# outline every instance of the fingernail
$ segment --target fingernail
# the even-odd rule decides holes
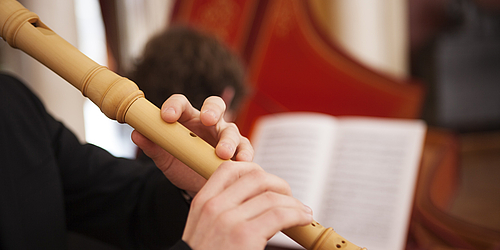
[[[233,152],[233,148],[230,144],[226,143],[221,143],[221,146],[225,147],[227,149],[231,152]]]
[[[214,118],[215,119],[216,119],[215,112],[212,110],[204,110],[203,113],[207,114]]]
[[[237,159],[241,161],[246,161],[251,162],[252,160],[252,156],[249,154],[245,152],[239,152],[237,156]]]
[[[172,107],[170,107],[165,110],[164,111],[165,114],[175,114],[176,112],[174,108]]]
[[[305,205],[304,204],[304,208],[306,212],[312,215],[313,211],[312,210],[309,206]]]

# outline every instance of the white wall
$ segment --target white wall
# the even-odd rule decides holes
[[[403,0],[333,0],[332,9],[332,21],[331,32],[333,36],[346,51],[362,62],[376,70],[398,78],[404,78],[408,76],[409,72],[409,56],[408,52],[409,44],[409,28],[408,24],[409,20],[409,14],[407,1]]]

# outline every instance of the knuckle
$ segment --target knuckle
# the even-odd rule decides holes
[[[191,206],[192,208],[194,207],[198,207],[205,203],[205,202],[201,197],[200,195],[196,195],[192,200],[191,202]]]
[[[276,221],[283,221],[287,219],[286,213],[283,208],[278,207],[274,207],[276,208],[273,208],[268,211],[271,215]]]
[[[227,127],[235,131],[235,132],[239,134],[239,130],[236,124],[231,122],[229,122],[228,124],[227,122]]]
[[[220,172],[221,171],[223,172],[234,171],[235,169],[233,165],[235,163],[228,161],[223,162],[221,165],[220,164],[217,170]]]
[[[263,170],[260,168],[255,168],[248,173],[248,177],[251,178],[252,183],[254,183],[260,187],[261,189],[266,190],[273,189],[279,185],[283,185],[279,182],[276,182],[274,179],[272,174],[267,173]]]
[[[251,143],[249,139],[243,136],[242,135],[240,140],[242,144],[250,145]]]
[[[218,203],[219,205],[219,203],[216,198],[211,198],[213,199],[210,199],[204,203],[201,211],[202,213],[203,214],[207,216],[213,216],[217,214],[220,209]]]
[[[249,172],[249,176],[254,179],[255,179],[255,181],[263,183],[267,183],[268,182],[267,179],[269,178],[269,174],[265,172],[262,168],[258,167],[256,167]]]
[[[261,194],[263,199],[264,198],[266,203],[268,203],[275,202],[278,198],[276,193],[268,191],[267,191]]]
[[[254,171],[258,174],[265,175],[267,174],[260,165],[257,164],[253,162],[250,163],[251,167],[252,169],[253,167],[253,171]]]
[[[256,170],[253,174],[256,182],[260,182],[261,184],[262,185],[270,188],[280,193],[288,195],[291,195],[292,193],[290,185],[283,179],[275,175],[266,172],[261,168]]]
[[[224,118],[223,120],[222,118],[217,124],[217,129],[220,131],[224,131],[225,134],[228,134],[234,136],[234,137],[239,139],[240,135],[238,127],[235,125],[237,124],[225,122]]]

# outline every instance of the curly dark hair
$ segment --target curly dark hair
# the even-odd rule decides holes
[[[146,98],[159,107],[170,95],[178,93],[183,94],[188,98],[194,107],[200,109],[205,99],[212,95],[220,96],[228,85],[234,88],[234,96],[230,105],[231,110],[236,110],[246,92],[245,71],[243,64],[238,56],[214,37],[194,29],[182,26],[175,26],[167,29],[151,38],[146,45],[141,58],[139,58],[129,78],[136,83],[145,94]]]

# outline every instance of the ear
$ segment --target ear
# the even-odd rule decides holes
[[[235,94],[235,91],[233,87],[232,86],[229,86],[225,87],[220,97],[223,99],[226,105],[226,111],[224,117],[225,120],[228,121],[232,121],[234,117],[232,116],[234,115],[232,109],[232,107],[230,106]]]
[[[235,91],[233,87],[232,86],[229,86],[225,87],[220,97],[223,99],[226,105],[226,110],[230,110],[231,109],[230,105],[234,97],[235,93]]]

